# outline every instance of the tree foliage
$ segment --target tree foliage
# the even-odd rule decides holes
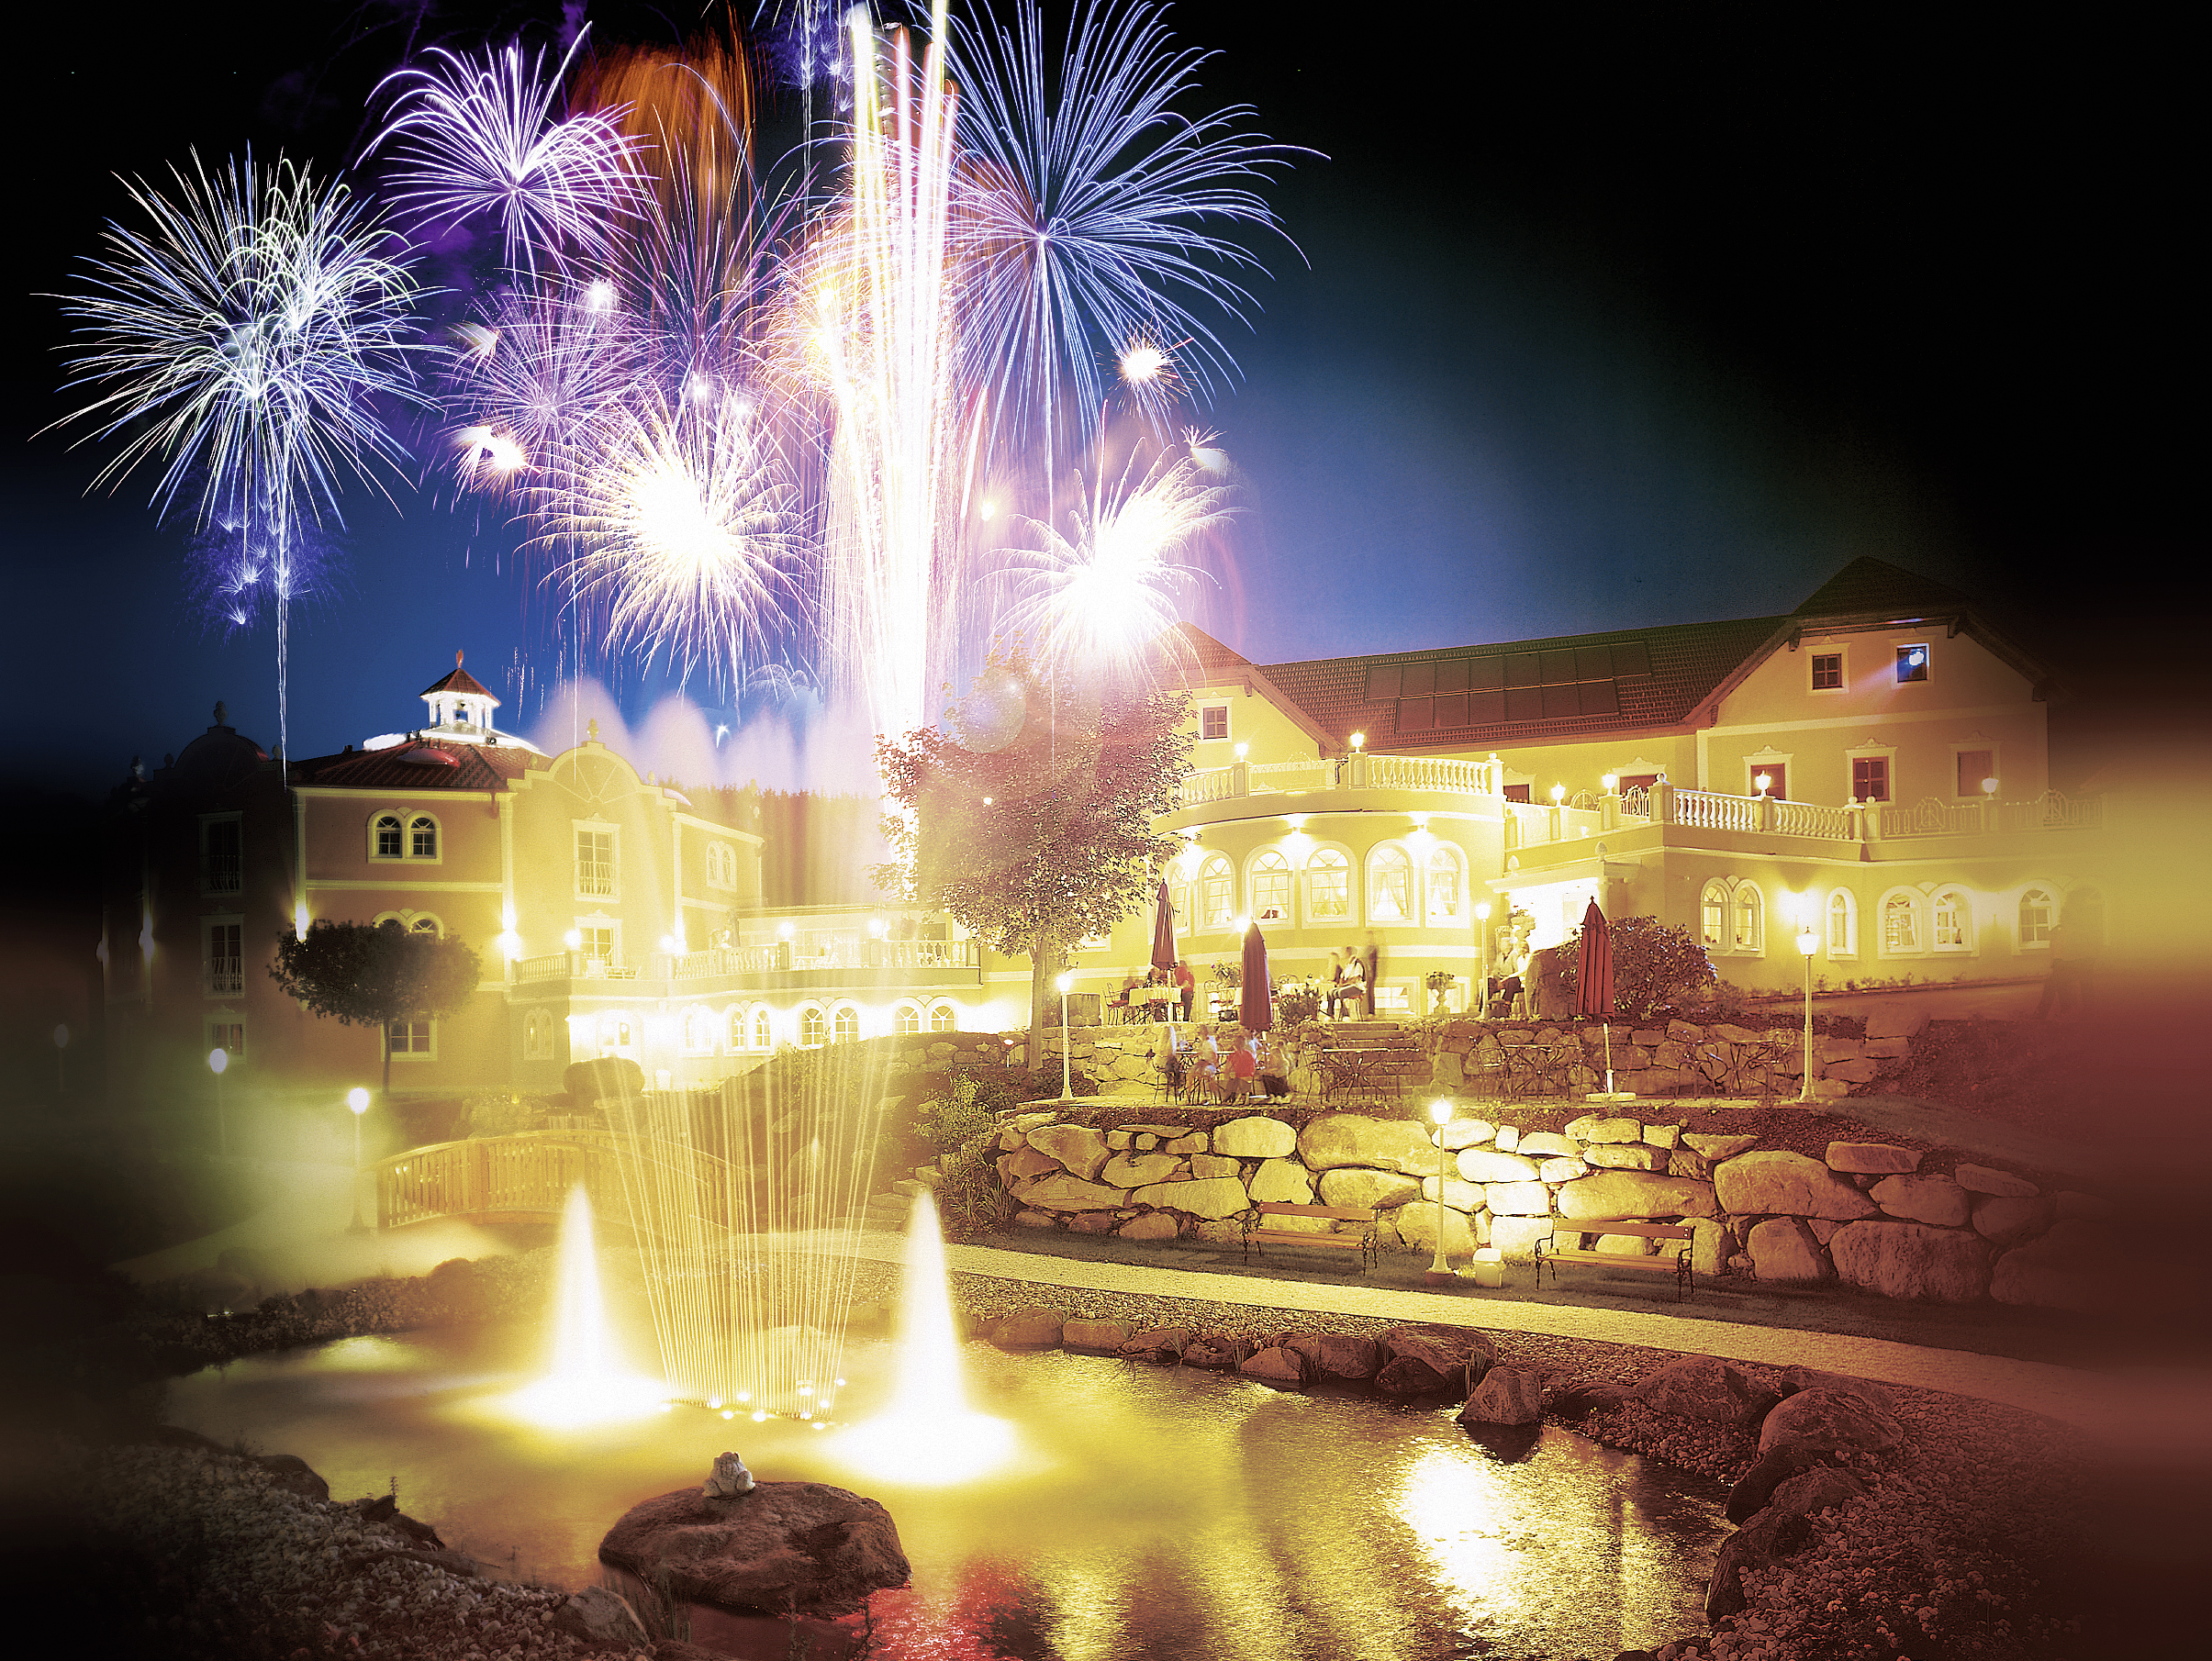
[[[283,934],[270,975],[286,993],[317,1016],[378,1029],[381,1043],[390,1022],[432,1019],[457,1011],[475,989],[482,971],[478,953],[460,941],[405,930],[396,921],[370,924],[321,920],[311,924],[304,936]],[[385,1044],[385,1086],[388,1092],[390,1056]]]
[[[1718,975],[1707,953],[1685,928],[1667,926],[1655,918],[1630,916],[1610,921],[1614,989],[1614,1012],[1633,1020],[1676,1012],[1704,988],[1717,983]],[[1578,927],[1568,938],[1563,953],[1562,976],[1569,996],[1578,996],[1581,930]]]
[[[1106,931],[1150,899],[1158,870],[1176,849],[1175,840],[1154,830],[1186,768],[1190,739],[1179,731],[1189,700],[1180,692],[1146,692],[1057,705],[1018,655],[999,665],[1021,677],[1028,715],[1011,741],[997,751],[971,750],[951,732],[931,727],[877,742],[878,766],[897,811],[886,818],[885,834],[895,858],[872,873],[894,897],[945,911],[1001,954],[1030,956],[1033,967],[1031,1063],[1040,1057],[1047,977],[1073,942]]]

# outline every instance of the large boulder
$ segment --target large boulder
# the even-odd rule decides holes
[[[1098,1320],[1077,1320],[1065,1322],[1061,1332],[1061,1343],[1070,1351],[1091,1354],[1118,1354],[1132,1335],[1129,1328],[1122,1322]]]
[[[1165,1327],[1149,1329],[1134,1333],[1118,1348],[1121,1358],[1147,1362],[1156,1365],[1172,1365],[1179,1361],[1186,1348],[1195,1338],[1194,1330],[1187,1327]]]
[[[1256,1347],[1252,1341],[1239,1335],[1218,1333],[1204,1333],[1194,1339],[1183,1348],[1181,1359],[1185,1366],[1207,1369],[1226,1371],[1237,1368],[1255,1353]]]
[[[588,1587],[570,1594],[554,1613],[553,1629],[581,1641],[592,1653],[609,1651],[623,1655],[635,1650],[650,1650],[653,1643],[642,1622],[626,1600],[606,1587]]]
[[[1781,1446],[1829,1451],[1853,1449],[1884,1453],[1899,1445],[1903,1434],[1895,1420],[1858,1393],[1816,1388],[1799,1391],[1782,1400],[1767,1414],[1760,1431],[1759,1451],[1762,1455]]]
[[[1319,1372],[1324,1377],[1350,1380],[1371,1379],[1390,1357],[1379,1340],[1363,1335],[1329,1333],[1319,1335],[1315,1357]]]
[[[1824,1388],[1845,1394],[1857,1396],[1880,1411],[1894,1414],[1896,1400],[1889,1388],[1868,1379],[1793,1365],[1783,1369],[1778,1382],[1778,1388],[1784,1398],[1813,1388]]]
[[[1105,1184],[1125,1189],[1163,1182],[1173,1173],[1179,1162],[1173,1156],[1158,1153],[1144,1154],[1118,1154],[1107,1160],[1099,1172],[1100,1178]]]
[[[1259,1350],[1241,1363],[1237,1369],[1240,1375],[1259,1379],[1268,1383],[1293,1388],[1305,1386],[1310,1377],[1310,1363],[1297,1349],[1284,1346],[1276,1346]]]
[[[1740,1582],[1743,1571],[1767,1568],[1801,1550],[1812,1536],[1812,1525],[1806,1517],[1769,1507],[1721,1543],[1709,1580],[1705,1609],[1708,1622],[1715,1624],[1743,1611],[1748,1602]]]
[[[1047,1306],[1034,1306],[1016,1311],[994,1323],[989,1335],[992,1342],[1003,1346],[1016,1348],[1048,1348],[1059,1345],[1063,1338],[1065,1315]]]
[[[1380,1169],[1340,1166],[1323,1170],[1318,1183],[1322,1204],[1333,1207],[1375,1209],[1402,1205],[1421,1196],[1421,1184],[1417,1176]]]
[[[1709,1355],[1685,1355],[1669,1364],[1640,1382],[1633,1392],[1636,1399],[1651,1410],[1672,1417],[1728,1424],[1748,1424],[1759,1421],[1775,1403],[1778,1398],[1733,1364]]]
[[[2049,1196],[2017,1197],[1977,1196],[1972,1206],[1972,1221],[1975,1231],[2000,1249],[2018,1245],[2044,1232],[2050,1226],[2054,1216],[2054,1203]]]
[[[1685,1132],[1681,1139],[1686,1147],[1706,1160],[1716,1163],[1731,1158],[1754,1147],[1759,1140],[1756,1134],[1719,1134],[1694,1132]]]
[[[1465,1182],[1456,1178],[1440,1179],[1435,1176],[1421,1179],[1419,1196],[1422,1202],[1434,1205],[1441,1195],[1446,1205],[1470,1214],[1485,1207],[1485,1191],[1482,1185]]]
[[[1800,1443],[1785,1443],[1761,1455],[1731,1488],[1725,1510],[1727,1520],[1739,1525],[1766,1509],[1776,1489],[1790,1479],[1815,1466],[1835,1466],[1839,1457],[1838,1451]]]
[[[1893,1217],[1943,1227],[1961,1227],[1968,1221],[1969,1204],[1966,1191],[1951,1177],[1940,1176],[1894,1175],[1875,1183],[1868,1192],[1884,1212]]]
[[[1216,1126],[1212,1133],[1213,1153],[1239,1158],[1280,1158],[1290,1155],[1299,1144],[1297,1135],[1290,1126],[1274,1119],[1262,1116],[1251,1116],[1230,1120]]]
[[[1539,1131],[1518,1136],[1514,1151],[1532,1157],[1558,1156],[1577,1156],[1581,1147],[1574,1139],[1558,1132]]]
[[[1533,1261],[1536,1243],[1552,1234],[1555,1226],[1549,1215],[1513,1216],[1493,1214],[1489,1226],[1490,1243],[1508,1263],[1525,1264]]]
[[[1643,1128],[1640,1121],[1629,1117],[1592,1114],[1576,1119],[1566,1127],[1565,1134],[1581,1143],[1634,1143],[1641,1141]]]
[[[1761,1281],[1783,1284],[1814,1285],[1834,1279],[1834,1271],[1816,1237],[1804,1220],[1793,1216],[1769,1218],[1754,1225],[1746,1238],[1746,1252],[1752,1261],[1754,1276]]]
[[[1828,1241],[1828,1253],[1839,1277],[1852,1286],[1894,1299],[1952,1303],[1979,1301],[1990,1289],[1992,1247],[1972,1232],[1907,1222],[1857,1221],[1841,1226]]]
[[[1299,1161],[1286,1157],[1272,1157],[1265,1160],[1252,1176],[1248,1186],[1250,1197],[1254,1202],[1309,1204],[1313,1202],[1314,1188],[1312,1176]]]
[[[1543,1217],[1550,1211],[1553,1202],[1550,1189],[1542,1181],[1487,1184],[1485,1204],[1494,1215],[1523,1217]],[[1571,1187],[1561,1190],[1562,1194],[1571,1191]]]
[[[1583,1157],[1589,1165],[1599,1168],[1654,1171],[1670,1167],[1670,1160],[1660,1149],[1646,1144],[1593,1145],[1587,1149]]]
[[[1497,1126],[1485,1120],[1453,1118],[1441,1129],[1440,1141],[1444,1148],[1454,1152],[1491,1142],[1498,1133]]]
[[[1001,1155],[995,1161],[1002,1184],[1010,1188],[1020,1182],[1062,1170],[1058,1161],[1050,1155],[1030,1147],[1025,1143],[1012,1152]]]
[[[312,1500],[324,1501],[330,1499],[329,1484],[300,1457],[286,1453],[257,1455],[251,1461],[268,1474],[274,1486]]]
[[[1989,1288],[1992,1299],[2007,1304],[2089,1311],[2108,1304],[2112,1295],[2115,1246],[2107,1229],[2095,1221],[2069,1220],[2057,1222],[2041,1237],[2005,1253],[1996,1260]]]
[[[1997,1197],[2025,1198],[2038,1195],[2040,1191],[2036,1184],[2012,1174],[1973,1164],[1961,1162],[1955,1168],[1956,1178],[1961,1187],[1972,1192]]]
[[[1475,1183],[1510,1183],[1536,1179],[1539,1168],[1537,1162],[1516,1153],[1501,1153],[1493,1149],[1469,1147],[1459,1151],[1456,1157],[1458,1176],[1465,1181]]]
[[[1442,1373],[1460,1369],[1470,1375],[1470,1382],[1480,1377],[1496,1361],[1496,1350],[1488,1336],[1472,1329],[1441,1323],[1421,1322],[1388,1330],[1380,1341],[1382,1349],[1391,1358],[1419,1357]]]
[[[1417,1176],[1436,1172],[1438,1155],[1424,1125],[1402,1120],[1382,1120],[1346,1113],[1325,1113],[1312,1119],[1297,1137],[1297,1150],[1308,1167],[1324,1171],[1339,1167],[1363,1166],[1410,1173]]]
[[[1910,1173],[1917,1170],[1923,1154],[1918,1151],[1894,1144],[1868,1142],[1831,1141],[1827,1149],[1826,1163],[1831,1170],[1857,1174],[1885,1174]]]
[[[1091,1182],[1064,1171],[1017,1185],[1011,1192],[1026,1208],[1041,1210],[1075,1211],[1118,1209],[1129,1203],[1129,1196],[1124,1189]]]
[[[1740,1154],[1715,1165],[1713,1186],[1720,1210],[1732,1215],[1786,1214],[1845,1221],[1871,1216],[1878,1210],[1875,1203],[1851,1183],[1837,1176],[1823,1164],[1797,1152],[1760,1150]]]
[[[1600,1171],[1561,1187],[1557,1199],[1558,1210],[1563,1219],[1712,1217],[1722,1207],[1715,1202],[1715,1184],[1653,1173],[1628,1171]]]
[[[1493,1366],[1475,1387],[1457,1416],[1459,1422],[1471,1426],[1489,1425],[1515,1426],[1539,1422],[1542,1415],[1542,1382],[1539,1374],[1515,1367]]]
[[[1152,1211],[1130,1219],[1123,1222],[1116,1232],[1117,1238],[1138,1241],[1165,1240],[1177,1238],[1180,1231],[1175,1217],[1165,1211]]]
[[[1128,1195],[1129,1200],[1141,1205],[1180,1211],[1199,1218],[1220,1219],[1234,1216],[1250,1208],[1250,1200],[1243,1183],[1234,1177],[1218,1177],[1213,1179],[1160,1183],[1139,1188]]]
[[[1408,1203],[1387,1214],[1402,1243],[1408,1250],[1434,1254],[1437,1247],[1438,1209],[1434,1202]],[[1447,1256],[1470,1254],[1480,1244],[1478,1225],[1467,1213],[1447,1206],[1442,1212],[1443,1250]]]
[[[906,1585],[911,1575],[892,1519],[880,1504],[841,1488],[810,1482],[759,1482],[750,1493],[728,1498],[708,1497],[695,1485],[643,1501],[625,1513],[600,1543],[599,1559],[650,1584],[666,1584],[670,1597],[741,1614],[837,1616],[857,1612],[874,1591]]]
[[[1032,1148],[1055,1159],[1068,1171],[1087,1181],[1094,1180],[1112,1154],[1102,1132],[1087,1127],[1071,1124],[1047,1124],[1029,1131],[1026,1140]]]

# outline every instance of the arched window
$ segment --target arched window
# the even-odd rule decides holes
[[[805,1048],[820,1048],[825,1043],[827,1026],[823,1013],[819,1007],[809,1005],[801,1011],[800,1027],[800,1045]]]
[[[1349,861],[1340,850],[1320,847],[1308,857],[1305,872],[1307,887],[1305,920],[1309,926],[1322,922],[1348,920],[1351,915],[1349,900]]]
[[[773,1034],[771,1014],[767,1007],[763,1005],[754,1007],[751,1019],[752,1048],[758,1050],[767,1050],[773,1047]]]
[[[1755,953],[1763,951],[1763,906],[1760,891],[1754,883],[1745,881],[1737,885],[1733,895],[1734,929],[1733,944],[1737,951]]]
[[[1916,954],[1923,951],[1919,896],[1900,890],[1884,897],[1882,915],[1882,949],[1886,954]]]
[[[1458,922],[1462,917],[1463,883],[1460,860],[1457,850],[1447,845],[1439,845],[1431,851],[1428,862],[1427,920],[1431,926]]]
[[[840,1043],[857,1042],[860,1035],[858,1009],[850,1003],[838,1006],[833,1014],[833,1041]]]
[[[709,1010],[695,1008],[685,1012],[682,1030],[683,1046],[687,1053],[712,1053],[714,1022]]]
[[[716,842],[709,846],[707,863],[708,880],[710,886],[731,887],[735,886],[736,874],[735,852],[729,843]]]
[[[1413,909],[1413,864],[1404,850],[1391,844],[1376,849],[1370,856],[1369,875],[1369,920],[1378,922],[1402,922],[1410,919]]]
[[[409,857],[419,859],[437,859],[439,851],[439,828],[434,819],[428,815],[417,815],[411,820],[409,826]]]
[[[1709,950],[1721,949],[1725,944],[1727,910],[1727,893],[1724,883],[1715,880],[1705,883],[1701,898],[1701,942]]]
[[[2056,904],[2050,890],[2040,886],[2031,886],[2022,892],[2018,907],[2017,942],[2021,947],[2048,945],[2057,912]]]
[[[397,814],[380,814],[374,819],[374,857],[380,859],[398,859],[404,855],[404,828],[401,819]]]
[[[1857,951],[1855,898],[1849,890],[1839,888],[1832,891],[1827,905],[1827,953],[1831,958],[1855,956]]]
[[[1171,865],[1168,882],[1169,903],[1174,912],[1175,926],[1179,931],[1188,931],[1195,924],[1191,908],[1191,889],[1179,859]]]
[[[1253,916],[1263,920],[1288,920],[1291,908],[1290,866],[1279,852],[1268,848],[1259,853],[1253,860],[1250,874]]]
[[[553,1060],[553,1016],[545,1010],[533,1009],[525,1016],[523,1033],[523,1055],[525,1060]]]
[[[930,1017],[930,1028],[933,1032],[950,1032],[957,1030],[957,1011],[955,1006],[948,1002],[941,1002],[932,1009]]]
[[[894,1032],[900,1037],[917,1034],[922,1029],[922,1013],[919,1006],[910,1003],[901,1003],[894,1009]]]
[[[1935,950],[1961,953],[1972,950],[1972,914],[1969,897],[1957,887],[1939,890],[1933,897],[1932,940]]]
[[[422,915],[415,918],[410,926],[412,932],[428,935],[432,938],[441,938],[442,931],[440,920],[432,915]]]
[[[727,1013],[725,1026],[726,1031],[725,1047],[730,1052],[734,1053],[746,1047],[746,1020],[744,1012],[741,1009],[733,1009]]]
[[[1231,867],[1226,857],[1217,853],[1207,858],[1199,871],[1196,885],[1199,906],[1199,927],[1207,930],[1225,929],[1230,926],[1234,909],[1234,884]]]

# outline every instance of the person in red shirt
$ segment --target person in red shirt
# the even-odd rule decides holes
[[[1182,1019],[1186,1023],[1191,1020],[1195,997],[1196,978],[1184,961],[1178,959],[1173,975],[1174,983],[1179,989]]]

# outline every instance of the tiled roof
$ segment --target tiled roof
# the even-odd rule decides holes
[[[290,772],[293,784],[307,786],[378,791],[441,789],[482,791],[505,789],[508,781],[520,775],[536,757],[519,747],[450,743],[426,738],[384,749],[328,755],[295,763]],[[423,764],[407,758],[419,751],[451,758],[454,765]]]
[[[1170,648],[1186,671],[1193,663],[1201,675],[1212,676],[1223,670],[1247,666],[1251,661],[1190,623],[1179,622],[1170,633],[1180,637]]]
[[[1969,597],[1957,590],[1871,556],[1861,556],[1846,565],[1796,608],[1792,615],[1796,618],[1863,617],[1877,614],[1901,618],[1923,613],[1954,610],[1972,604]]]
[[[1341,744],[1361,730],[1369,750],[1504,748],[1539,741],[1681,725],[1726,677],[1788,621],[1767,618],[1614,631],[1456,648],[1307,661],[1263,667],[1264,676]],[[1522,719],[1487,719],[1401,734],[1397,727],[1401,700],[1370,697],[1370,669],[1497,659],[1545,659],[1545,654],[1581,652],[1588,663],[1603,648],[1608,664],[1615,663],[1614,645],[1643,648],[1641,653],[1623,652],[1612,675],[1591,677],[1614,688],[1614,709],[1601,713],[1559,713]]]
[[[489,690],[457,664],[454,670],[418,696],[427,697],[442,692],[488,698],[495,706],[500,702]]]

